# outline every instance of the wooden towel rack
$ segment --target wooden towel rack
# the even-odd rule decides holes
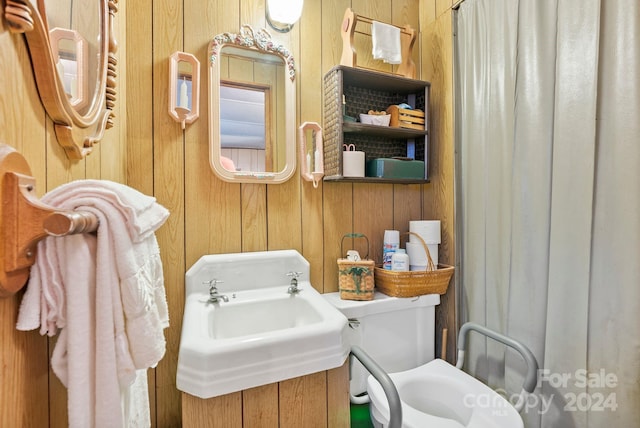
[[[374,20],[370,18],[355,14],[351,8],[347,8],[343,20],[341,28],[341,35],[343,42],[343,47],[340,65],[343,65],[357,68],[368,69],[368,67],[357,66],[357,53],[354,44],[354,37],[355,33],[371,36],[371,31],[367,32],[356,28],[359,22],[368,24],[372,24]],[[416,31],[409,25],[407,24],[402,27],[393,25],[400,29],[402,63],[398,65],[396,72],[389,74],[396,74],[408,78],[415,79],[416,75],[416,67],[412,57],[412,50],[416,36]]]
[[[71,234],[92,232],[98,229],[98,219],[93,213],[80,211],[60,211],[41,202],[35,195],[35,180],[24,157],[13,148],[5,144],[0,144],[0,297],[9,297],[22,288],[28,280],[30,268],[35,261],[37,243],[46,236],[62,236]]]

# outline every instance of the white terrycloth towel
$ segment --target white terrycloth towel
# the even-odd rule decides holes
[[[80,180],[58,187],[44,196],[41,200],[50,206],[67,210],[82,210],[94,213],[100,221],[97,236],[86,234],[44,239],[38,245],[38,253],[20,309],[17,328],[21,330],[40,329],[41,334],[55,335],[60,328],[60,335],[52,355],[52,369],[68,389],[69,427],[148,427],[150,423],[147,394],[146,369],[157,364],[166,351],[163,331],[168,325],[168,314],[159,249],[154,233],[167,219],[169,212],[152,198],[121,184],[99,180]]]
[[[372,21],[372,49],[373,59],[382,60],[386,63],[393,64],[399,64],[402,62],[401,43],[400,39],[401,35],[401,32],[399,28],[389,24],[382,23],[377,21]]]

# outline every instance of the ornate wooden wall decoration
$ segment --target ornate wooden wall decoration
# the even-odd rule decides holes
[[[94,144],[102,139],[105,129],[112,127],[114,118],[113,109],[116,97],[116,72],[117,60],[115,56],[117,45],[113,32],[113,22],[117,9],[117,0],[104,0],[66,7],[56,2],[47,8],[46,0],[38,0],[36,6],[30,0],[7,0],[4,15],[10,30],[15,33],[24,33],[27,43],[40,98],[48,114],[53,121],[57,139],[70,159],[81,159],[91,152]],[[51,32],[62,28],[75,33],[74,40],[83,39],[88,47],[88,55],[80,55],[71,48],[51,44],[61,42],[58,37],[51,37]],[[79,80],[88,85],[88,99],[80,104],[75,96]],[[81,60],[89,63],[78,64]],[[79,70],[89,70],[85,74]]]

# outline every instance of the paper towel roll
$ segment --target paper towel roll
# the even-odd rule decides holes
[[[361,151],[343,151],[343,176],[348,177],[365,177],[365,152]]]

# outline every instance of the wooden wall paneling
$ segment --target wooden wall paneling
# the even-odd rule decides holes
[[[290,179],[283,183],[275,186],[267,186],[267,220],[268,250],[287,249],[293,249],[302,252],[300,177],[298,166]],[[299,58],[299,25],[294,25],[293,29],[285,34],[278,33],[274,38],[289,49],[294,59]],[[289,110],[293,115],[296,131],[298,122],[297,114],[298,110],[297,106],[285,106],[284,86],[279,84],[277,90],[278,94],[277,98],[278,102],[277,111],[282,112],[287,115]],[[282,126],[278,126],[277,139],[281,141],[286,139],[283,117],[279,119]],[[291,144],[296,144],[297,131],[293,133],[293,141],[287,141]],[[288,78],[284,75],[277,75],[277,80]],[[300,97],[296,96],[296,104]],[[297,73],[296,79],[300,78]],[[298,83],[294,82],[297,88]]]
[[[38,331],[27,332],[17,331],[15,327],[23,291],[12,297],[0,300],[0,344],[0,377],[2,384],[0,391],[0,426],[14,426],[35,427],[47,425],[48,420],[48,367],[47,338],[39,335]],[[39,185],[37,189],[39,196],[46,190],[46,154],[44,126],[46,115],[39,99],[24,36],[10,33],[5,26],[5,20],[0,20],[0,143],[9,144],[22,153],[29,163],[31,170]]]
[[[242,251],[242,208],[241,185],[222,181],[212,171],[209,161],[209,135],[208,131],[209,117],[209,60],[208,45],[215,35],[225,32],[237,32],[239,28],[240,1],[214,2],[203,3],[196,0],[186,0],[185,5],[185,22],[190,22],[185,28],[185,50],[193,54],[199,59],[201,66],[201,92],[200,119],[189,126],[186,133],[185,161],[186,165],[186,187],[185,191],[186,205],[186,251],[187,269],[202,255]]]
[[[416,67],[416,78],[420,78],[421,74],[420,55],[420,17],[419,13],[415,13],[419,10],[419,0],[392,0],[392,16],[391,23],[398,26],[402,26],[409,24],[415,31],[416,36],[412,52],[412,57]],[[397,69],[396,65],[393,70]]]
[[[268,222],[268,250],[289,249],[294,249],[300,252],[302,251],[301,227],[301,219],[300,180],[293,178],[277,186],[267,186],[268,200],[268,210],[267,214]],[[298,177],[297,173],[294,177]]]
[[[436,0],[425,0],[427,1],[420,2],[419,9],[420,22],[421,26],[421,31],[428,25],[436,19]],[[428,54],[425,49],[423,49],[421,44],[421,55]],[[420,35],[420,42],[422,43],[423,39]]]
[[[344,364],[340,367],[327,371],[327,422],[328,428],[350,428],[350,410],[349,387],[349,359],[347,359]]]
[[[288,380],[283,381],[279,383],[279,404],[280,428],[327,428],[327,405],[326,372],[320,372]]]
[[[109,154],[109,148],[104,149],[105,157],[103,161],[103,148],[106,143],[107,146],[110,142],[108,137],[105,133],[105,136],[101,142],[94,145],[93,152],[84,159],[85,179],[100,179],[103,173],[102,168],[103,162],[108,165],[109,163],[116,154],[114,153]],[[116,138],[112,139],[117,143],[117,137],[120,136],[116,134]],[[105,169],[105,176],[109,172]]]
[[[0,300],[0,320],[3,324],[0,328],[0,377],[2,384],[0,391],[0,427],[38,427],[47,426],[49,411],[48,388],[48,365],[47,340],[36,331],[24,332],[14,329],[23,292],[19,292],[15,297]]]
[[[52,120],[47,116],[44,129],[47,150],[46,165],[46,192],[68,182],[86,178],[86,160],[72,160],[68,158],[63,148],[57,141]],[[40,188],[45,183],[41,183]]]
[[[450,11],[451,8],[454,2],[453,0],[435,0],[436,14],[436,18],[440,17],[442,15],[448,11]]]
[[[323,194],[324,240],[323,238],[324,252],[324,292],[333,292],[338,291],[338,276],[337,259],[345,256],[347,254],[341,254],[341,239],[345,234],[353,232],[353,184],[349,183],[324,183]]]
[[[125,166],[126,174],[124,182],[128,185],[147,195],[154,195],[153,164],[153,87],[152,0],[139,0],[125,5],[119,4],[118,21],[125,34],[120,36],[118,55],[119,62],[118,75],[120,84],[117,88],[119,94],[116,102],[120,112],[119,118],[123,121],[124,129]],[[156,408],[156,377],[155,368],[147,371],[150,407],[151,427],[157,427]],[[127,81],[133,82],[125,91],[121,90]],[[170,324],[175,324],[175,319],[171,313]],[[137,102],[127,102],[129,98]]]
[[[127,89],[126,97],[119,97],[117,102],[126,106],[126,148],[127,152],[126,161],[126,183],[145,194],[153,195],[153,174],[148,173],[153,170],[153,60],[153,33],[152,0],[138,0],[134,2],[127,2],[126,11],[126,40],[125,52],[120,51],[118,57],[124,60],[124,65],[118,68],[118,74],[125,73],[125,81],[131,82]]]
[[[66,389],[50,367],[48,379],[49,399],[49,428],[64,428],[69,426],[68,421],[68,395]],[[49,343],[48,349],[49,349],[48,361],[51,361],[51,357],[57,341],[57,336],[48,339]]]
[[[159,203],[165,206],[172,214],[156,235],[161,249],[168,305],[172,324],[165,332],[166,344],[166,352],[156,369],[156,424],[162,427],[179,426],[181,419],[179,392],[176,388],[176,367],[180,338],[180,324],[184,303],[185,243],[184,229],[185,219],[184,213],[185,207],[184,187],[185,183],[184,144],[184,135],[179,124],[167,114],[169,69],[168,61],[173,52],[183,49],[183,3],[169,0],[153,1],[153,86],[152,101],[154,133],[153,161],[154,193]]]
[[[322,2],[306,2],[303,9],[303,13],[299,25],[299,35],[298,42],[301,46],[296,62],[296,82],[299,104],[298,125],[307,122],[315,122],[322,126],[322,85],[317,83],[323,81],[322,64],[322,55],[318,55],[318,49],[308,47],[317,47],[323,45],[322,22],[325,18],[322,15]],[[319,183],[318,188],[314,188],[311,182],[301,181],[300,187],[301,213],[302,255],[310,262],[311,272],[311,283],[318,291],[323,292],[323,219],[322,214],[324,182]],[[293,179],[300,180],[299,166]]]
[[[393,216],[393,229],[399,230],[401,234],[409,231],[409,221],[422,219],[423,205],[423,185],[419,184],[395,184],[393,188],[393,205],[394,209]],[[400,240],[404,242],[405,237]]]
[[[181,393],[181,398],[183,414],[183,423],[172,425],[158,425],[163,427],[206,428],[243,428],[242,413],[242,392],[237,392],[221,396],[208,399],[202,399],[186,393]]]
[[[322,31],[322,42],[321,46],[322,62],[322,72],[323,76],[332,68],[339,64],[342,52],[341,25],[346,8],[351,7],[351,0],[321,0],[322,21],[321,25]],[[320,82],[320,88],[322,88],[322,79]]]
[[[241,216],[242,224],[242,230],[241,234],[242,244],[241,249],[243,252],[254,251],[264,251],[268,248],[267,225],[267,184],[241,184],[241,190],[242,212]]]
[[[277,35],[276,31],[271,29],[266,22],[265,10],[266,6],[266,1],[261,1],[257,2],[249,0],[241,0],[240,5],[240,16],[241,20],[239,25],[248,24],[252,26],[256,30],[263,28],[267,28],[271,35],[273,36]]]
[[[431,160],[430,164],[432,180],[425,188],[425,218],[440,219],[442,228],[442,241],[439,255],[442,262],[451,265],[455,264],[455,249],[454,224],[455,218],[454,195],[454,138],[453,115],[453,53],[451,8],[423,29],[423,46],[426,52],[423,67],[425,79],[432,82],[431,103]],[[455,274],[446,295],[442,296],[440,305],[436,309],[436,354],[441,355],[441,328],[448,328],[447,359],[453,363],[455,356],[457,327],[456,308],[456,279]]]
[[[392,229],[394,224],[393,219],[394,208],[393,201],[393,184],[365,183],[354,184],[353,198],[354,222],[353,231],[359,233],[363,233],[368,237],[370,245],[369,252],[369,258],[373,260],[378,264],[382,264],[382,252],[384,233],[385,229]],[[354,240],[355,249],[359,250],[362,257],[366,255],[363,245],[362,240]]]
[[[29,163],[33,174],[37,182],[37,189],[39,196],[46,191],[46,146],[42,143],[45,138],[44,126],[47,116],[39,97],[24,36],[20,34],[12,34],[5,26],[5,21],[1,18],[0,27],[0,102],[0,143],[9,144],[22,153]]]
[[[242,392],[242,414],[243,426],[248,427],[275,428],[279,428],[279,386],[277,382],[270,384],[249,389]]]
[[[47,427],[49,416],[48,376],[49,378],[48,340],[36,331],[25,332],[17,331],[15,327],[23,291],[12,297],[0,300],[0,375],[2,386],[0,390],[0,426]],[[46,160],[45,129],[46,115],[39,98],[24,37],[20,35],[11,33],[6,29],[4,20],[0,20],[0,142],[10,145],[22,153],[29,163],[32,173],[36,179],[38,196],[46,192]]]

